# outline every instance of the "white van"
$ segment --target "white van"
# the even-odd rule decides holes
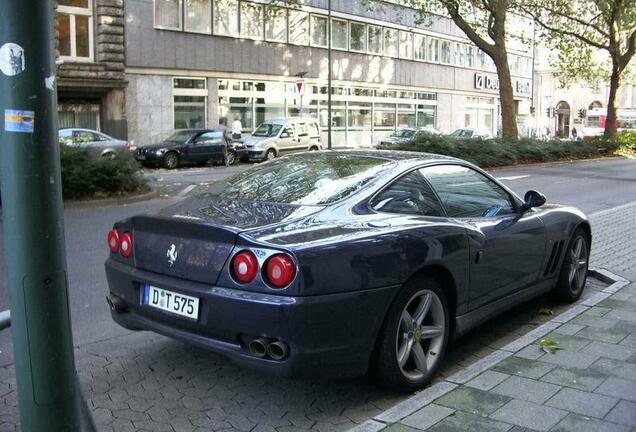
[[[278,156],[282,153],[293,151],[310,151],[322,149],[320,133],[320,128],[317,120],[313,118],[298,117],[294,118],[288,118],[267,120],[259,125],[249,138],[245,140],[245,149],[250,160],[270,160]]]

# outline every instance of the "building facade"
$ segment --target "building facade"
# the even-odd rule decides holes
[[[127,0],[125,4],[126,48],[126,108],[129,136],[138,146],[161,140],[174,129],[229,124],[239,115],[245,133],[249,133],[263,120],[280,117],[306,115],[318,118],[325,131],[327,126],[328,32],[327,0],[306,0],[301,7],[280,7],[256,0]],[[336,147],[370,146],[399,127],[432,126],[446,133],[465,126],[486,130],[495,136],[500,126],[497,75],[489,58],[467,40],[461,31],[448,19],[436,15],[427,24],[419,24],[417,12],[383,2],[372,8],[354,0],[332,0],[332,116],[333,142]],[[518,118],[523,131],[529,122],[532,73],[532,48],[517,42],[511,49],[510,59]],[[297,83],[301,75],[305,77],[299,93]]]
[[[57,0],[56,26],[57,34],[57,47],[58,111],[59,127],[79,127],[100,130],[119,138],[126,138],[128,127],[126,120],[125,86],[127,82],[125,76],[125,43],[124,4],[123,0]]]

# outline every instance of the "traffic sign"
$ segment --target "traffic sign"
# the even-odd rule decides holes
[[[303,79],[298,79],[294,84],[294,94],[301,96],[304,96],[306,87],[306,81]]]

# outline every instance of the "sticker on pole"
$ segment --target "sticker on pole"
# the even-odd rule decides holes
[[[34,112],[32,111],[14,110],[6,109],[4,118],[5,122],[5,131],[12,132],[33,133],[34,127]]]
[[[24,50],[20,45],[13,43],[5,43],[0,49],[0,71],[8,76],[14,76],[23,72],[25,68],[25,55]]]

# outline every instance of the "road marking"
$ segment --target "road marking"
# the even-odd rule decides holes
[[[198,186],[195,184],[193,184],[188,186],[182,190],[177,194],[177,197],[183,197],[195,188]]]
[[[501,177],[497,177],[497,180],[501,181],[508,180],[515,180],[530,177],[530,175],[521,175],[517,176],[513,176]]]

